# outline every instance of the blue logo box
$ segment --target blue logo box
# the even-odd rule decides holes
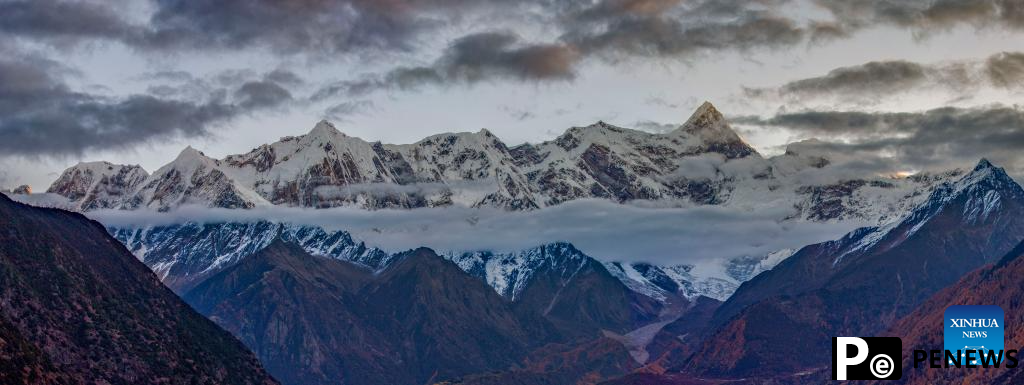
[[[984,351],[987,356],[989,351],[994,351],[996,357],[1000,356],[1000,352],[1004,347],[1004,312],[999,306],[987,305],[957,305],[946,308],[944,315],[944,349],[955,355],[960,351],[962,365],[981,365],[982,363],[977,353],[972,354],[975,359],[968,361],[966,357],[966,350],[977,350]],[[988,363],[995,363],[994,360]]]

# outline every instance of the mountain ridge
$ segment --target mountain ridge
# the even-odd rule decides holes
[[[195,311],[162,284],[148,268],[137,260],[117,241],[107,235],[102,225],[79,214],[62,210],[31,207],[0,196],[0,295],[0,352],[5,352],[0,366],[6,369],[8,356],[25,366],[12,370],[0,370],[0,383],[171,383],[275,384],[275,380],[268,375],[253,355],[240,342]]]
[[[510,304],[481,282],[465,274],[451,262],[423,248],[402,253],[393,263],[379,273],[345,261],[311,255],[298,246],[278,238],[260,252],[214,275],[184,295],[188,302],[233,333],[254,350],[286,384],[354,384],[375,383],[420,384],[479,371],[503,369],[516,363],[541,341],[558,338],[543,320],[517,313]]]
[[[277,205],[281,206],[322,208],[343,206],[373,209],[459,206],[500,208],[506,210],[531,210],[585,198],[607,199],[620,203],[651,200],[668,202],[673,205],[728,205],[749,211],[768,204],[794,207],[792,218],[819,221],[858,219],[877,221],[912,204],[916,193],[927,192],[935,182],[929,178],[894,179],[874,176],[819,182],[801,182],[797,175],[828,167],[829,161],[794,151],[766,159],[741,139],[714,105],[705,102],[677,129],[659,135],[602,123],[570,128],[552,140],[509,147],[489,131],[436,134],[410,144],[388,144],[366,141],[340,132],[331,122],[321,121],[306,135],[284,137],[273,143],[261,145],[248,152],[215,160],[188,146],[179,156],[150,175],[136,166],[113,166],[108,170],[93,170],[81,163],[66,170],[46,191],[69,198],[71,208],[81,211],[104,209],[148,209],[166,211],[186,204],[242,209]],[[131,168],[131,178],[116,178],[121,169]],[[109,180],[103,189],[95,189],[96,180]],[[109,189],[111,193],[82,193]]]
[[[1021,241],[1017,238],[1024,230],[1024,190],[1001,169],[983,159],[972,172],[955,182],[945,182],[934,190],[927,201],[898,221],[886,226],[860,229],[839,240],[807,246],[774,268],[743,284],[736,293],[717,309],[712,322],[714,329],[689,361],[680,366],[689,373],[704,376],[748,376],[791,374],[806,370],[817,370],[824,364],[820,357],[827,357],[828,337],[836,335],[873,335],[912,311],[936,292],[956,282],[965,274],[988,263],[993,263]]]

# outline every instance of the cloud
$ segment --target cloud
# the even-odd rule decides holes
[[[568,33],[563,38],[584,52],[603,55],[607,58],[620,59],[624,56],[671,57],[684,58],[707,51],[738,49],[743,50],[793,45],[802,41],[806,32],[793,20],[763,12],[746,14],[737,20],[691,23],[669,16],[626,17],[609,21],[595,34],[590,27],[583,31],[576,30]]]
[[[238,106],[244,109],[255,109],[275,107],[292,100],[292,96],[290,92],[278,83],[268,80],[244,82],[234,93]]]
[[[575,68],[581,58],[573,47],[560,44],[531,44],[523,42],[519,36],[511,32],[501,31],[472,34],[456,39],[447,47],[442,56],[429,66],[411,67],[399,67],[379,76],[372,76],[362,79],[337,82],[323,87],[314,94],[313,100],[322,100],[339,95],[358,96],[382,90],[409,90],[428,85],[441,85],[468,84],[497,79],[509,79],[523,81],[570,80],[575,77]]]
[[[797,80],[772,88],[745,88],[744,93],[750,97],[772,99],[784,97],[792,101],[818,100],[823,97],[835,98],[842,101],[873,104],[881,102],[886,97],[914,91],[945,90],[955,95],[968,96],[981,87],[1008,89],[1018,89],[1024,86],[1024,53],[1014,52],[1004,52],[990,56],[986,60],[925,64],[901,60],[893,61],[876,61],[858,65],[837,68],[822,76]]]
[[[673,131],[679,127],[679,123],[664,123],[648,120],[643,120],[634,123],[633,125],[636,129],[652,133],[661,134],[667,133]]]
[[[580,57],[573,47],[555,44],[523,45],[516,34],[509,32],[489,32],[465,36],[457,40],[453,43],[435,66],[450,79],[458,79],[468,82],[474,82],[493,77],[504,77],[522,80],[567,79],[574,77],[573,67]]]
[[[665,58],[690,60],[706,52],[766,49],[790,47],[821,39],[844,38],[861,29],[881,25],[911,29],[920,34],[964,24],[987,28],[1024,28],[1024,11],[1017,0],[911,0],[894,2],[887,0],[602,0],[582,2],[539,0],[402,0],[374,1],[362,0],[216,1],[156,0],[151,7],[128,8],[116,2],[46,0],[0,2],[0,35],[16,39],[64,44],[117,41],[145,55],[198,51],[219,53],[228,50],[268,50],[282,58],[363,57],[410,58],[390,69],[323,87],[315,101],[339,95],[354,96],[384,90],[411,90],[427,85],[470,84],[492,80],[531,82],[561,81],[574,79],[583,60],[594,58],[614,63],[626,59]],[[469,31],[436,52],[431,50],[437,38],[452,30]],[[543,31],[548,40],[525,39],[510,30]],[[296,79],[283,72],[271,81],[284,86],[296,86]],[[502,29],[481,30],[496,20],[503,20]],[[170,91],[164,86],[153,88],[158,92]]]
[[[120,148],[170,137],[194,137],[208,135],[211,128],[242,114],[277,106],[290,99],[290,94],[274,83],[265,80],[244,83],[235,90],[232,98],[227,98],[222,91],[210,93],[201,98],[180,99],[146,94],[136,94],[119,97],[110,97],[73,90],[65,81],[65,75],[72,71],[59,63],[43,58],[20,55],[12,55],[0,60],[0,134],[4,139],[0,144],[0,152],[6,155],[36,156],[77,154],[90,149]]]
[[[1024,176],[1024,165],[1018,153],[1024,146],[1024,109],[1018,106],[995,106],[976,108],[940,108],[919,112],[889,112],[821,111],[814,110],[779,114],[769,118],[746,117],[737,119],[738,123],[767,127],[782,128],[803,137],[816,137],[820,140],[799,143],[801,149],[822,153],[835,153],[867,163],[878,162],[917,170],[955,167],[973,163],[983,156],[1003,165],[1018,178]]]
[[[839,28],[849,31],[881,25],[887,25],[913,29],[921,38],[935,31],[945,30],[958,25],[971,25],[980,28],[989,28],[997,26],[1012,29],[1024,29],[1024,8],[1018,0],[909,0],[896,1],[882,0],[815,0],[816,4],[826,9],[837,19]]]
[[[355,238],[393,252],[426,245],[437,250],[483,250],[506,251],[520,250],[555,241],[570,241],[589,255],[603,260],[640,261],[669,264],[694,263],[744,256],[758,256],[784,248],[793,248],[835,238],[862,224],[784,223],[779,220],[790,213],[788,207],[772,210],[744,211],[719,207],[677,208],[650,208],[618,204],[602,200],[581,200],[539,210],[511,213],[499,210],[463,208],[435,208],[408,210],[310,209],[273,207],[250,210],[229,210],[188,207],[167,213],[136,211],[98,211],[87,214],[109,226],[139,226],[168,224],[189,221],[206,222],[272,220],[350,231]]]
[[[581,63],[588,58],[597,58],[609,62],[647,58],[665,58],[690,60],[708,52],[737,51],[791,47],[809,42],[850,37],[857,30],[880,25],[893,25],[913,30],[918,35],[963,24],[992,28],[986,21],[995,20],[998,26],[1016,28],[1021,7],[1009,0],[949,1],[912,1],[899,2],[860,0],[847,1],[811,0],[832,17],[820,17],[795,11],[803,2],[792,0],[766,0],[750,1],[724,0],[685,2],[674,0],[603,0],[594,2],[535,2],[534,7],[543,10],[535,21],[561,29],[560,35],[548,42],[523,43],[516,34],[509,32],[475,32],[454,40],[429,66],[400,66],[381,74],[335,83],[317,93],[323,98],[335,95],[362,95],[381,90],[409,90],[428,85],[470,84],[485,80],[498,79],[518,81],[555,81],[573,79]],[[856,88],[857,80],[869,82],[859,86],[858,95],[882,88],[894,89],[930,81],[950,87],[968,87],[970,82],[961,66],[925,66],[908,62],[879,62],[837,70],[824,77],[793,85],[792,92],[822,90],[830,84],[838,83],[847,88]]]
[[[25,1],[8,1],[0,2],[0,36],[19,38],[31,38],[55,42],[61,45],[73,44],[88,39],[121,40],[135,33],[135,28],[122,19],[109,4],[83,1],[37,0],[27,0]]]
[[[208,1],[163,0],[157,2],[146,32],[135,39],[134,44],[159,49],[204,49],[262,47],[281,53],[338,53],[356,49],[406,48],[410,36],[426,27],[427,22],[418,16],[416,2],[396,1]]]
[[[837,68],[824,76],[799,80],[785,84],[779,91],[784,94],[790,95],[813,96],[824,94],[875,94],[881,91],[900,91],[911,86],[918,85],[926,80],[927,76],[925,67],[919,64],[905,61],[889,61],[885,62],[870,62],[862,65]],[[759,97],[762,90],[752,90],[748,93]]]
[[[369,100],[356,100],[339,103],[329,108],[324,112],[325,118],[336,121],[347,121],[350,116],[362,113],[366,110],[374,107],[374,103]]]
[[[986,74],[992,83],[999,87],[1008,88],[1024,88],[1024,53],[1020,52],[1005,52],[989,57],[985,64],[985,68]]]

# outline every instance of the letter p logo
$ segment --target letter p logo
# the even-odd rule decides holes
[[[902,340],[897,337],[833,337],[833,380],[896,380],[902,378]]]
[[[861,364],[867,359],[868,351],[868,345],[866,341],[858,337],[836,337],[834,340],[834,364],[835,380],[847,380],[847,367]],[[850,350],[857,352],[850,356]],[[855,349],[849,349],[852,345]]]

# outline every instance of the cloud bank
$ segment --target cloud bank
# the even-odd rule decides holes
[[[239,79],[239,84],[215,89],[181,87],[168,87],[159,92],[115,97],[77,90],[70,86],[66,78],[73,75],[74,70],[52,60],[34,56],[9,55],[0,59],[0,133],[4,139],[0,143],[0,154],[34,156],[80,154],[86,150],[123,148],[160,139],[179,137],[191,138],[209,135],[212,128],[243,114],[281,106],[293,99],[291,93],[280,84],[270,78],[247,80]]]
[[[505,251],[520,250],[555,241],[569,241],[591,256],[602,260],[641,261],[665,264],[698,263],[744,256],[759,256],[785,248],[794,248],[839,237],[864,223],[841,223],[837,224],[780,222],[782,218],[791,213],[785,209],[752,212],[716,207],[681,208],[647,208],[640,206],[618,204],[601,200],[583,200],[535,211],[511,213],[492,209],[444,208],[369,211],[343,208],[313,210],[309,209],[270,207],[251,210],[232,210],[186,207],[167,213],[131,211],[98,211],[87,214],[106,225],[119,227],[164,225],[189,221],[208,222],[272,220],[348,231],[356,238],[387,250],[396,251],[425,246],[441,250],[484,250]]]
[[[777,87],[743,89],[746,96],[771,100],[781,97],[791,101],[810,101],[822,98],[833,98],[840,101],[870,104],[879,103],[887,97],[914,91],[945,91],[959,97],[965,97],[982,88],[1002,89],[1015,91],[1024,89],[1024,52],[1002,52],[982,60],[929,64],[898,60],[870,62],[864,64],[837,68],[822,76],[795,80]]]
[[[1024,175],[1024,165],[1020,157],[1020,149],[1024,147],[1024,110],[1019,106],[996,106],[969,108],[947,107],[918,112],[877,112],[814,110],[778,114],[770,118],[748,117],[736,119],[740,123],[788,130],[802,137],[813,137],[818,139],[796,143],[790,147],[823,154],[841,154],[846,158],[858,159],[862,163],[894,164],[909,169],[940,169],[970,164],[983,157],[1005,166],[1007,171],[1019,179]]]

